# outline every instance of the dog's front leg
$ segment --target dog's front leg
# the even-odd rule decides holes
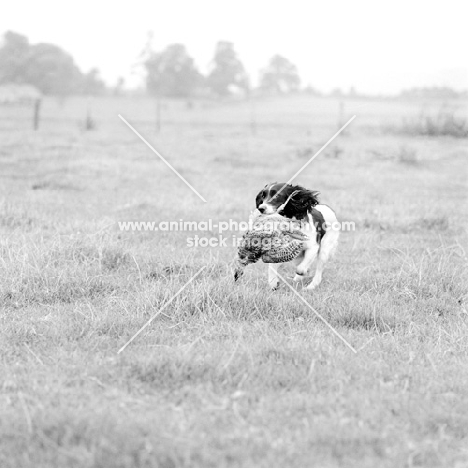
[[[279,284],[279,280],[277,272],[279,268],[280,264],[270,263],[272,264],[268,264],[268,279],[269,285],[272,290],[276,290],[278,288]]]
[[[295,281],[299,281],[306,275],[317,255],[319,248],[319,244],[313,244],[305,250],[304,255],[302,259],[296,268],[296,274],[293,280]]]

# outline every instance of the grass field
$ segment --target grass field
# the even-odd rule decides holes
[[[355,222],[355,231],[343,232],[336,257],[326,267],[323,284],[313,292],[298,290],[358,352],[354,355],[284,284],[275,293],[268,290],[265,263],[249,267],[242,281],[234,284],[231,269],[236,247],[187,248],[187,232],[120,232],[117,221],[246,220],[253,207],[255,195],[267,182],[288,180],[338,129],[338,100],[299,97],[242,103],[163,103],[161,133],[155,133],[156,104],[150,99],[105,98],[88,102],[78,99],[44,101],[40,130],[32,132],[30,109],[0,106],[0,467],[5,468],[95,467],[118,468],[159,467],[468,467],[467,210],[467,139],[419,136],[389,131],[420,112],[422,104],[391,101],[346,101],[342,121],[356,114],[356,120],[295,181],[321,192],[323,201],[336,209],[339,220]],[[204,204],[117,117],[118,112],[134,125],[207,200]],[[203,266],[203,271],[120,355],[116,352]],[[87,132],[81,128],[89,105],[97,128]],[[294,271],[287,265],[280,271],[290,279]],[[466,116],[466,104],[458,110]]]

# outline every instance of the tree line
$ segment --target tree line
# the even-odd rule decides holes
[[[146,75],[146,88],[149,93],[162,97],[178,97],[209,96],[224,97],[234,94],[248,95],[253,89],[249,76],[232,43],[225,41],[221,41],[216,44],[208,73],[204,74],[200,72],[185,45],[177,43],[169,45],[161,51],[154,51],[148,43],[141,56],[139,65],[142,65]],[[26,36],[8,30],[4,35],[0,47],[0,85],[11,84],[25,84],[32,85],[44,94],[63,96],[75,94],[96,95],[111,92],[101,78],[97,67],[85,72],[79,69],[72,56],[57,45],[44,43],[31,44]],[[293,93],[301,90],[306,93],[321,94],[309,86],[301,89],[301,82],[297,67],[286,58],[275,54],[261,71],[258,90],[267,94],[284,94]],[[440,99],[467,98],[468,91],[457,91],[447,87],[428,87],[403,90],[398,97],[406,99]],[[329,95],[339,98],[371,97],[358,93],[352,86],[347,94],[337,87]],[[124,78],[119,78],[113,89],[117,93],[123,88]]]
[[[220,41],[216,45],[209,72],[205,75],[200,72],[184,44],[171,44],[161,51],[147,50],[142,59],[142,64],[146,72],[146,85],[147,91],[158,96],[174,97],[211,96],[223,97],[233,94],[241,94],[248,95],[252,88],[248,75],[231,42]],[[106,85],[100,77],[98,69],[95,68],[85,73],[80,70],[71,55],[56,45],[43,43],[31,44],[26,36],[10,31],[5,33],[3,43],[0,49],[0,85],[13,83],[33,85],[46,95],[92,94],[101,94],[106,92]],[[282,94],[299,91],[301,83],[297,67],[286,58],[276,54],[261,72],[259,87],[265,92]],[[123,83],[120,77],[118,86],[121,87]]]
[[[190,96],[196,94],[209,94],[222,97],[235,93],[242,93],[247,94],[252,90],[249,77],[231,42],[221,41],[216,44],[214,55],[211,64],[211,68],[207,75],[202,75],[197,68],[194,61],[183,44],[174,44],[170,45],[160,52],[151,52],[144,62],[147,73],[146,83],[148,91],[161,96]],[[300,90],[300,79],[297,67],[286,58],[276,54],[269,62],[261,74],[259,87],[264,91],[278,94],[294,92]]]
[[[72,56],[56,45],[47,43],[31,44],[26,36],[10,31],[4,34],[3,44],[0,48],[0,84],[27,84],[32,85],[45,94],[58,95],[81,94],[98,94],[105,91],[105,83],[100,79],[98,69],[93,69],[86,73],[82,72],[75,63]]]

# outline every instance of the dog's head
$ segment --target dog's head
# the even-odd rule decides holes
[[[308,210],[319,203],[318,197],[319,192],[308,190],[298,185],[292,185],[284,183],[278,183],[274,182],[265,186],[258,194],[256,198],[256,206],[259,211],[265,214],[275,213],[277,209],[291,197],[285,207],[281,214],[289,218],[304,219],[307,215]]]

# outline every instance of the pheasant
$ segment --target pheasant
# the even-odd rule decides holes
[[[239,245],[235,269],[235,280],[242,276],[246,266],[256,262],[261,258],[264,263],[282,263],[290,261],[299,255],[304,247],[304,243],[309,240],[308,236],[300,230],[301,226],[299,221],[294,221],[284,217],[277,212],[269,215],[253,214],[250,219],[252,226],[244,235]]]

